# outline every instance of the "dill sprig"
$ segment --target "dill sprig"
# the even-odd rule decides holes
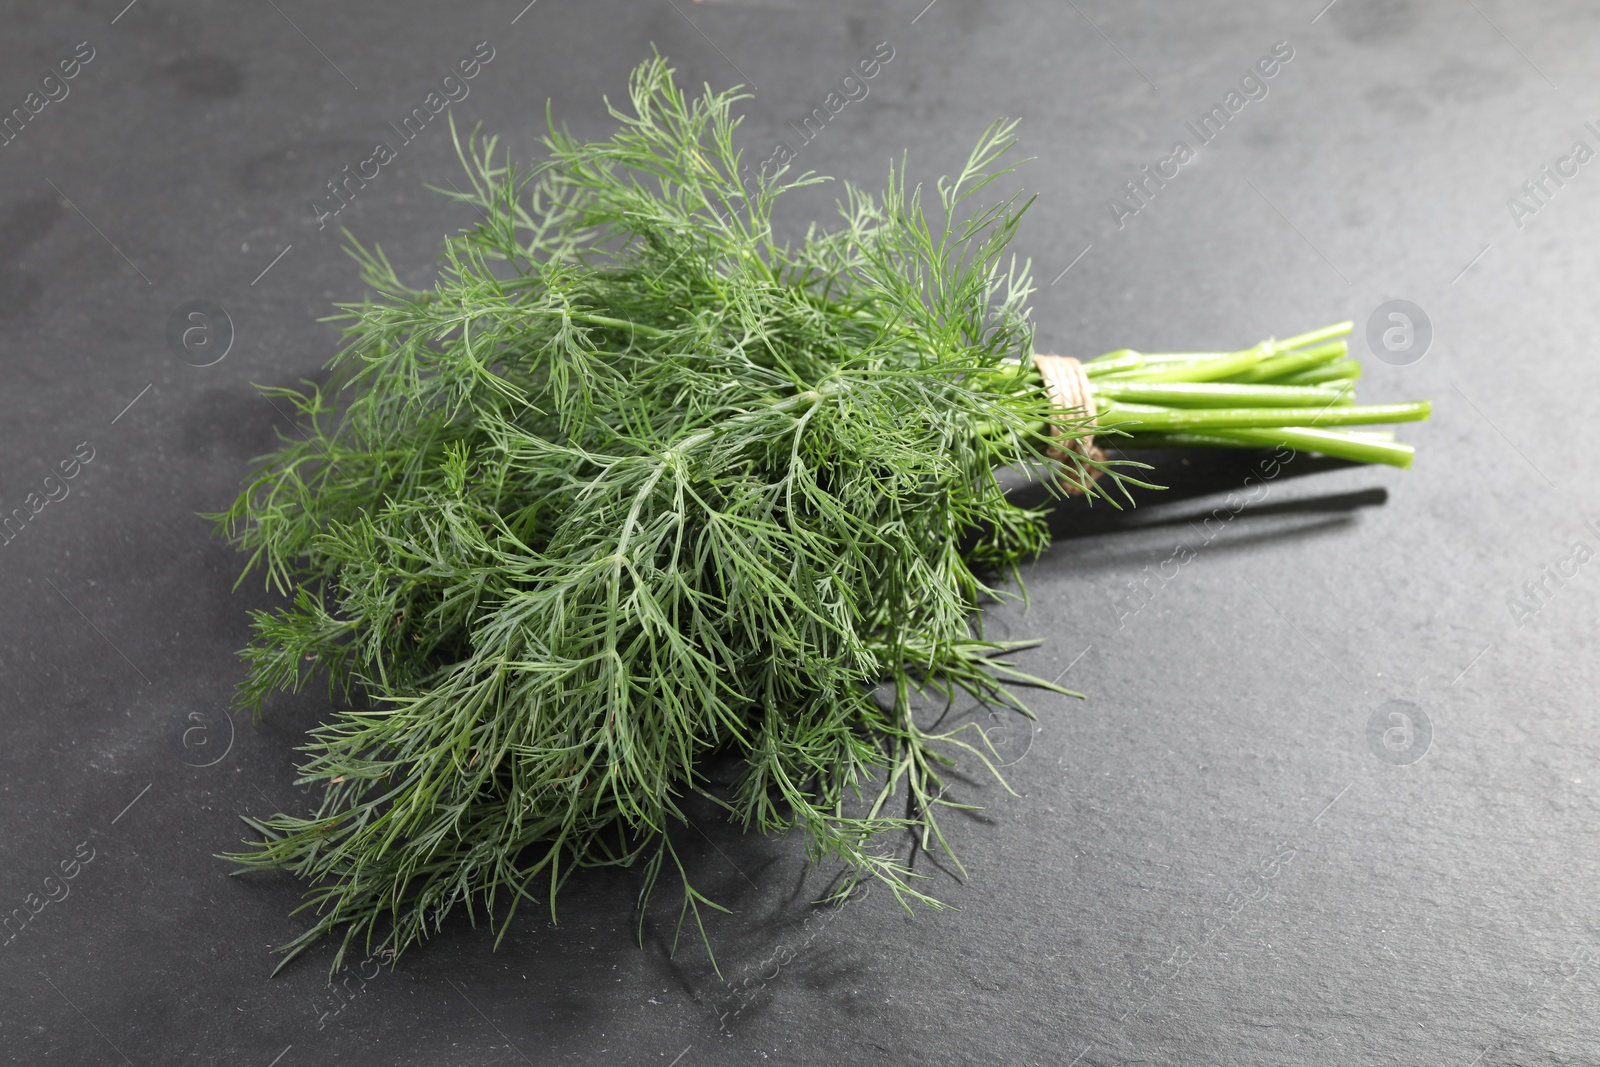
[[[948,850],[937,812],[955,806],[942,775],[958,755],[1000,772],[977,725],[925,730],[912,713],[918,693],[965,694],[1030,714],[1009,685],[1051,685],[1018,672],[974,626],[973,606],[998,592],[984,575],[1016,566],[1048,543],[1043,514],[1008,501],[995,471],[1019,464],[1108,493],[1087,475],[1110,461],[1047,458],[1051,431],[1079,433],[1030,382],[1029,270],[1005,255],[1026,202],[974,206],[974,195],[1006,172],[1013,122],[989,127],[959,174],[927,194],[893,166],[881,197],[846,186],[839,226],[787,244],[773,232],[772,205],[783,192],[825,180],[810,174],[741,175],[736,90],[686,96],[659,55],[635,70],[612,138],[584,144],[551,123],[546,163],[524,172],[475,132],[456,144],[484,221],[447,240],[433,289],[405,286],[381,251],[351,243],[370,297],[341,307],[346,339],[327,385],[271,390],[306,426],[261,467],[218,524],[291,605],[256,614],[239,703],[257,710],[272,690],[298,690],[319,670],[361,702],[311,731],[300,781],[321,791],[314,813],[246,820],[260,837],[233,858],[245,869],[286,869],[307,882],[312,926],[286,947],[288,960],[327,933],[343,932],[335,968],[354,939],[399,956],[459,907],[504,929],[522,900],[549,904],[574,869],[602,864],[641,867],[640,916],[664,870],[683,887],[676,927],[721,907],[696,890],[672,840],[689,794],[707,795],[747,830],[803,833],[810,860],[843,862],[838,900],[865,877],[885,883],[903,904],[939,907],[884,838],[910,829],[923,847]],[[712,753],[737,753],[744,769],[730,790],[713,790],[703,765]]]
[[[938,816],[968,806],[947,793],[947,769],[964,757],[1001,779],[997,755],[977,725],[925,725],[920,700],[964,695],[1032,717],[1014,686],[1065,690],[1016,670],[1005,657],[1018,646],[984,639],[974,609],[1049,542],[1044,512],[1008,500],[996,472],[1018,468],[1116,505],[1142,465],[1060,445],[1091,432],[1090,420],[1056,411],[1033,366],[1029,268],[1005,251],[1029,202],[975,197],[1008,172],[1014,122],[989,127],[958,174],[925,190],[894,165],[879,196],[846,184],[837,226],[781,241],[771,213],[782,193],[826,180],[810,173],[749,173],[736,146],[738,90],[685,95],[659,55],[635,69],[612,138],[584,143],[550,122],[544,163],[522,170],[476,132],[455,141],[472,190],[445,194],[478,207],[484,221],[446,240],[433,288],[407,287],[380,250],[351,242],[369,296],[340,306],[345,339],[325,383],[268,392],[297,411],[303,427],[262,463],[230,509],[213,517],[288,605],[257,613],[237,702],[259,713],[269,693],[302,688],[320,671],[348,703],[310,733],[299,781],[321,793],[310,814],[245,820],[258,836],[232,858],[245,870],[285,869],[306,882],[310,927],[284,947],[286,963],[325,935],[340,936],[335,970],[353,941],[396,958],[459,908],[505,932],[521,902],[548,906],[579,867],[639,867],[639,923],[663,872],[681,887],[673,945],[691,919],[709,951],[704,913],[723,908],[696,889],[674,841],[689,796],[708,798],[748,831],[802,833],[810,862],[842,864],[832,901],[873,878],[905,905],[941,906],[892,846],[908,830],[920,848],[951,854]],[[1112,357],[1089,368],[1101,416],[1154,443],[1240,444],[1297,431],[1171,414],[1175,382],[1330,382],[1323,358],[1262,346],[1218,372],[1198,357]],[[728,787],[709,778],[708,757],[733,754],[742,770]],[[1214,394],[1219,405],[1257,394],[1231,387]],[[1369,434],[1347,444],[1382,451]]]

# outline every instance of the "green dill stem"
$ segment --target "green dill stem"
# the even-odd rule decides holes
[[[1235,375],[1250,369],[1260,362],[1265,353],[1261,345],[1253,348],[1215,358],[1188,361],[1149,371],[1137,372],[1127,376],[1128,381],[1157,383],[1213,381]]]
[[[1362,372],[1361,364],[1355,360],[1341,360],[1319,366],[1297,373],[1283,376],[1276,380],[1279,384],[1294,385],[1317,384],[1340,380],[1353,380],[1359,378]]]
[[[1354,325],[1353,321],[1347,321],[1270,343],[1275,352],[1287,352],[1293,349],[1301,348],[1344,336],[1351,332]]]
[[[1189,353],[1147,353],[1142,355],[1145,364],[1153,370],[1158,366],[1218,359],[1235,354],[1231,352],[1191,352]]]
[[[1125,349],[1106,354],[1084,363],[1083,368],[1085,375],[1091,378],[1140,368],[1145,362],[1145,357],[1136,351]]]
[[[1348,348],[1346,341],[1340,340],[1265,359],[1253,368],[1233,377],[1239,382],[1263,382],[1279,380],[1288,375],[1298,373],[1315,367],[1323,363],[1347,356]]]
[[[1103,441],[1118,450],[1217,447],[1241,449],[1256,449],[1261,447],[1249,441],[1221,436],[1225,431],[1217,431],[1207,434],[1172,432],[1133,432],[1118,436],[1109,436]]]
[[[1170,359],[1174,364],[1128,375],[1128,380],[1156,382],[1200,382],[1250,375],[1262,362],[1307,346],[1317,345],[1349,333],[1354,324],[1347,321],[1278,341],[1265,341],[1249,349],[1210,357],[1203,354],[1177,354],[1170,356],[1145,356],[1146,363],[1163,363]],[[1253,376],[1246,380],[1262,380]]]
[[[1428,417],[1431,406],[1427,400],[1409,403],[1318,408],[1273,408],[1177,409],[1148,407],[1112,402],[1100,415],[1101,426],[1119,426],[1130,431],[1202,431],[1224,428],[1238,428],[1353,425],[1423,420]]]
[[[568,315],[575,320],[595,325],[634,332],[641,336],[656,339],[671,336],[672,331],[657,328],[622,320],[589,313],[572,312]]]
[[[1344,433],[1307,427],[1288,427],[1271,429],[1222,429],[1203,434],[1170,433],[1136,433],[1127,438],[1112,441],[1118,449],[1149,447],[1228,447],[1271,448],[1286,444],[1297,449],[1361,463],[1380,463],[1404,469],[1412,465],[1414,450],[1413,446],[1365,433]]]
[[[1093,384],[1095,395],[1108,400],[1185,407],[1251,407],[1264,406],[1287,407],[1353,403],[1351,391],[1312,386],[1293,386],[1217,383],[1162,383],[1109,380]]]

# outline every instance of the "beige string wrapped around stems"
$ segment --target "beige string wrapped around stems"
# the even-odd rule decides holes
[[[1097,413],[1096,402],[1087,376],[1080,361],[1072,357],[1035,353],[1032,360],[1044,381],[1053,405],[1058,412],[1070,418],[1088,418],[1090,431]],[[1097,462],[1105,460],[1105,453],[1095,445],[1092,431],[1074,439],[1065,444],[1066,450]],[[1048,455],[1074,469],[1085,471],[1090,479],[1097,479],[1103,473],[1101,469],[1075,462],[1063,450],[1052,447]],[[1062,479],[1066,491],[1073,496],[1087,492],[1087,484],[1080,484],[1069,474]],[[1059,435],[1059,427],[1052,424],[1052,436]]]

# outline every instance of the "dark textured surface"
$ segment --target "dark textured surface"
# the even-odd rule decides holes
[[[953,1063],[1036,1064],[1587,1064],[1600,1062],[1600,770],[1594,656],[1600,564],[1580,568],[1519,622],[1507,601],[1599,535],[1594,301],[1600,161],[1518,221],[1506,199],[1593,131],[1600,8],[1567,2],[1346,0],[1232,3],[995,3],[535,3],[425,4],[10,2],[0,14],[0,111],[19,107],[49,69],[87,40],[95,56],[0,154],[0,511],[10,514],[85,442],[93,455],[0,553],[2,907],[41,910],[0,949],[0,1047],[7,1062],[80,1064]],[[749,143],[763,151],[882,40],[895,56],[797,162],[874,186],[903,147],[921,175],[941,174],[996,115],[1020,116],[1032,207],[1019,247],[1036,262],[1041,349],[1232,347],[1414,300],[1433,321],[1432,351],[1409,367],[1368,360],[1368,399],[1435,398],[1435,420],[1406,430],[1422,457],[1413,472],[1292,464],[1206,542],[1204,521],[1259,464],[1258,455],[1164,460],[1174,491],[1129,516],[1062,514],[1057,546],[1029,572],[1031,603],[988,612],[993,633],[1048,638],[1023,664],[1090,694],[1087,703],[1042,697],[1037,731],[1002,722],[1017,798],[974,784],[987,814],[952,826],[972,881],[928,870],[956,911],[907,919],[882,893],[835,912],[812,912],[797,843],[742,840],[707,816],[687,839],[704,889],[736,911],[715,924],[727,985],[690,948],[669,959],[664,911],[632,942],[633,879],[622,872],[575,882],[556,928],[530,911],[497,953],[486,933],[457,923],[391,973],[367,964],[330,990],[319,955],[269,981],[269,947],[293,936],[298,888],[286,879],[231,880],[211,855],[240,839],[238,816],[297,804],[291,747],[324,708],[317,695],[282,701],[260,727],[224,715],[257,587],[229,592],[240,562],[194,515],[229,500],[250,458],[290,427],[249,383],[287,384],[316,372],[336,338],[316,317],[359,290],[334,226],[382,243],[407,280],[426,280],[439,238],[471,215],[422,189],[457,177],[443,123],[428,127],[323,231],[309,207],[481,40],[496,51],[454,111],[530,154],[547,98],[578,133],[608,131],[600,101],[656,43],[691,84],[754,81]],[[1295,56],[1151,203],[1117,227],[1108,203],[1281,40]],[[201,369],[175,359],[165,339],[172,309],[201,298],[225,307],[236,334],[226,359]],[[1123,596],[1183,543],[1196,553],[1135,613]],[[1391,700],[1432,730],[1380,743]]]

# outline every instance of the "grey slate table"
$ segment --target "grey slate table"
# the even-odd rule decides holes
[[[0,515],[23,509],[0,549],[0,895],[0,1054],[17,1064],[914,1064],[1588,1064],[1600,1062],[1600,732],[1595,713],[1600,577],[1595,345],[1600,132],[1600,8],[1573,0],[1250,0],[1244,3],[711,0],[314,4],[304,0],[12,0],[0,14],[0,254]],[[1032,206],[1018,248],[1034,261],[1041,349],[1089,355],[1113,348],[1228,348],[1354,318],[1367,399],[1434,398],[1412,472],[1295,460],[1263,479],[1261,454],[1159,457],[1169,490],[1127,515],[1064,509],[1056,546],[1027,573],[1032,601],[989,610],[990,633],[1046,638],[1022,663],[1089,696],[1038,699],[1039,726],[994,720],[1017,797],[974,781],[985,815],[951,824],[971,881],[922,864],[954,911],[906,918],[884,893],[823,913],[808,907],[829,872],[806,875],[797,842],[742,839],[707,814],[685,838],[705,889],[735,911],[715,924],[723,981],[695,945],[669,957],[669,915],[654,913],[638,948],[627,871],[578,879],[555,925],[528,911],[502,947],[457,921],[393,971],[359,960],[330,988],[324,953],[269,979],[270,947],[294,936],[298,888],[285,878],[232,879],[212,855],[241,839],[239,816],[296,807],[293,746],[327,708],[320,692],[278,701],[260,725],[226,716],[248,609],[273,603],[255,582],[230,592],[240,561],[195,514],[225,505],[252,458],[293,426],[251,387],[314,375],[336,342],[318,316],[361,291],[337,230],[382,243],[406,279],[425,282],[440,238],[473,213],[423,189],[459,180],[442,111],[501,134],[521,159],[533,155],[546,101],[581,135],[609,132],[602,104],[655,43],[691,84],[754,84],[745,138],[763,158],[784,141],[798,165],[874,186],[903,148],[925,178],[949,170],[993,117],[1020,115]],[[872,78],[829,100],[859,61],[888,53]],[[1365,351],[1372,320],[1384,360]]]

